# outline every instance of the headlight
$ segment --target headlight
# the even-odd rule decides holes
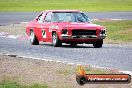
[[[62,29],[62,34],[68,34],[68,30],[66,29]]]

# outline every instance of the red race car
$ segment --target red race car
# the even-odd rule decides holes
[[[89,19],[83,12],[76,10],[45,10],[47,11],[42,11],[35,19],[27,24],[26,28],[26,32],[29,37],[30,35],[30,40],[31,44],[36,45],[40,44],[39,43],[39,41],[47,42],[51,42],[55,47],[63,45],[62,44],[62,43],[66,43],[71,45],[74,46],[74,45],[86,43],[87,44],[94,44],[92,45],[96,48],[98,48],[102,47],[103,43],[103,38],[104,40],[106,36],[105,27],[91,23]]]

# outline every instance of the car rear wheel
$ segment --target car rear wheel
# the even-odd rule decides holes
[[[101,48],[103,44],[103,40],[99,40],[101,41],[94,42],[93,45],[95,48]]]
[[[59,38],[57,34],[55,33],[53,33],[52,38],[52,42],[53,46],[58,47],[59,47],[63,44],[62,43]]]
[[[30,43],[33,45],[38,45],[39,43],[39,42],[33,31],[30,31]]]

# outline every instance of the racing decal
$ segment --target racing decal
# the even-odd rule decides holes
[[[50,32],[54,31],[51,29],[59,29],[59,26],[52,25],[49,30],[49,32]],[[61,32],[59,30],[56,31]]]
[[[54,26],[50,26],[52,27],[50,28],[57,29],[60,27],[58,26],[53,25]]]
[[[42,29],[42,36],[43,38],[47,38],[45,29]]]
[[[49,32],[52,32],[52,29],[49,29]]]

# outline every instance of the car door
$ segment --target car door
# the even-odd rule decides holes
[[[49,11],[46,15],[46,17],[45,17],[43,25],[44,25],[44,28],[42,29],[44,34],[43,33],[43,38],[47,37],[45,38],[48,38],[46,40],[47,42],[51,42],[52,32],[51,27],[53,23],[51,19],[52,15],[51,11],[50,13]]]
[[[51,19],[51,14],[53,13],[49,12],[47,13],[43,13],[38,19],[37,25],[37,29],[39,33],[38,33],[40,41],[49,42],[51,41],[51,31],[49,30],[50,28],[51,22],[52,24]]]
[[[41,12],[36,18],[36,21],[34,31],[36,36],[39,41],[43,41],[42,30],[42,29],[44,25],[43,24],[46,13],[45,12]]]

